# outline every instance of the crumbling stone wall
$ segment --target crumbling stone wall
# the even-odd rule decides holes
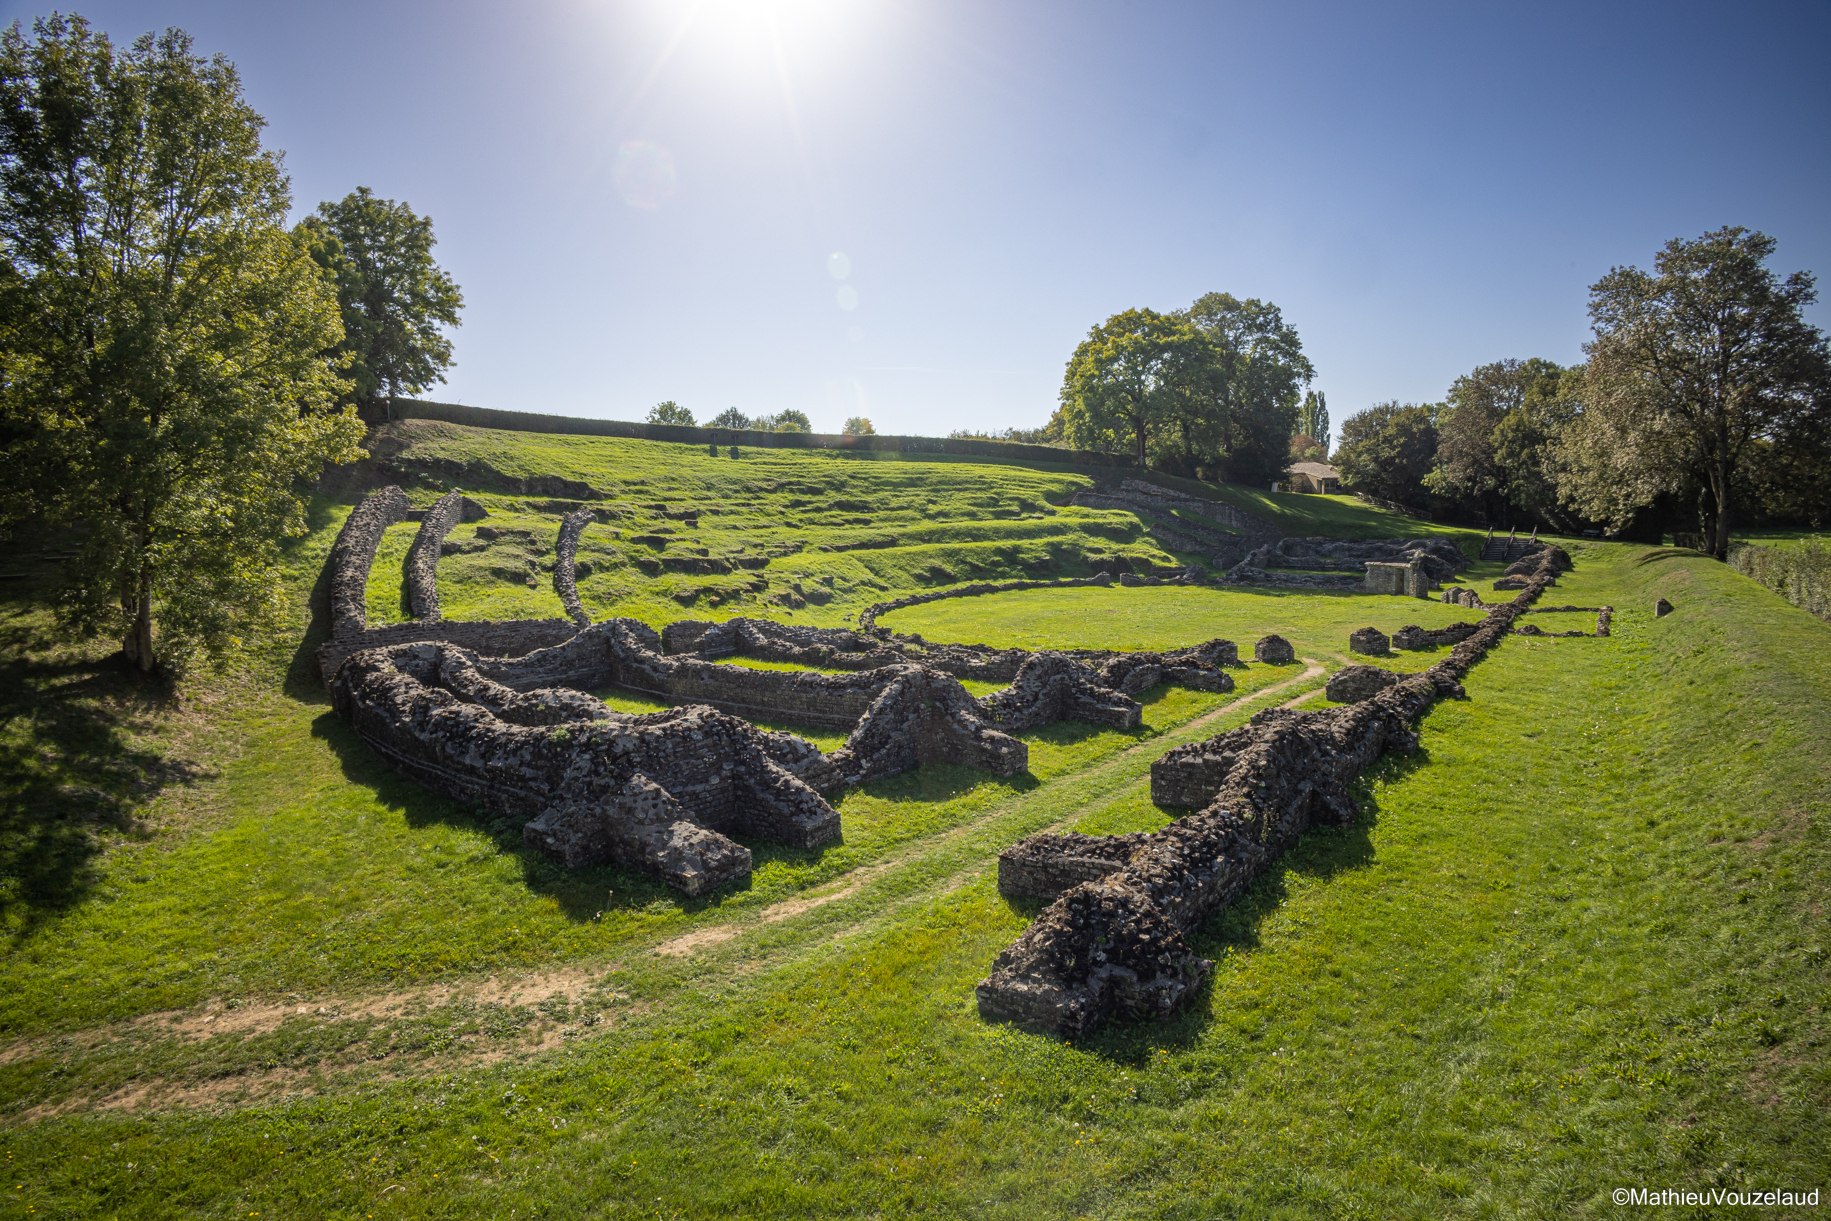
[[[1384,655],[1390,651],[1390,639],[1375,627],[1367,626],[1349,633],[1349,651],[1365,655]]]
[[[456,621],[443,619],[430,623],[416,621],[373,628],[330,639],[319,646],[315,656],[322,679],[328,688],[339,666],[354,652],[417,641],[448,642],[490,657],[515,658],[557,645],[573,637],[579,629],[575,623],[562,619],[491,621]]]
[[[1561,548],[1541,542],[1527,545],[1525,555],[1508,566],[1501,577],[1494,582],[1493,587],[1496,591],[1510,591],[1523,590],[1541,574],[1547,571],[1551,573],[1548,583],[1554,585],[1556,574],[1570,569],[1571,565],[1568,555]]]
[[[410,611],[415,619],[436,623],[441,617],[436,578],[437,565],[446,535],[464,518],[465,498],[457,491],[443,496],[425,513],[409,553],[406,568],[406,590]]]
[[[596,518],[593,510],[581,508],[563,516],[557,541],[553,585],[570,619],[581,627],[588,626],[591,622],[580,601],[576,585],[576,553],[583,529]]]
[[[1439,629],[1425,629],[1418,625],[1407,625],[1392,635],[1392,644],[1395,649],[1416,651],[1460,643],[1473,635],[1480,625],[1476,623],[1462,622]]]
[[[1268,664],[1290,664],[1296,660],[1294,646],[1286,639],[1275,634],[1270,634],[1256,642],[1254,652],[1256,661]]]
[[[1325,687],[1325,694],[1329,700],[1340,703],[1354,703],[1371,697],[1398,682],[1398,675],[1377,666],[1357,664],[1344,667],[1331,675]]]
[[[381,537],[388,527],[407,520],[409,505],[406,495],[399,487],[391,486],[373,491],[353,509],[339,533],[328,559],[332,636],[347,636],[362,632],[366,626],[366,584]]]
[[[1185,937],[1212,913],[1229,903],[1304,830],[1317,823],[1346,825],[1358,812],[1347,790],[1348,782],[1385,750],[1415,751],[1413,724],[1439,697],[1463,695],[1460,680],[1555,578],[1558,560],[1547,554],[1514,602],[1492,609],[1476,631],[1453,649],[1448,659],[1345,708],[1309,711],[1282,708],[1263,711],[1238,730],[1173,749],[1152,765],[1152,800],[1197,810],[1131,848],[1122,868],[1064,890],[1013,946],[1001,953],[976,991],[981,1016],[1070,1036],[1084,1033],[1118,1012],[1166,1015],[1187,1000],[1213,967],[1192,951]],[[1026,879],[1072,878],[1068,865],[1055,866],[1052,857],[1099,858],[1098,847],[1079,841],[1058,852],[1044,835],[1007,850],[1022,860]]]
[[[448,644],[422,642],[357,652],[339,669],[331,687],[335,706],[366,743],[394,767],[436,792],[526,820],[523,835],[573,868],[609,859],[643,871],[691,895],[749,874],[751,854],[727,835],[746,833],[800,847],[813,847],[839,835],[839,816],[812,787],[779,761],[780,750],[751,725],[706,707],[691,707],[643,716],[621,715],[574,692],[512,693],[484,675],[474,654]]]

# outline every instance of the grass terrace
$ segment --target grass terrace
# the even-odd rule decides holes
[[[291,634],[178,697],[139,685],[99,643],[59,644],[48,626],[55,562],[37,557],[0,590],[0,916],[6,932],[0,1018],[8,1215],[148,1217],[1043,1217],[1612,1216],[1615,1186],[1820,1186],[1831,1160],[1826,885],[1831,879],[1831,627],[1702,555],[1619,544],[1578,544],[1554,602],[1617,607],[1611,639],[1506,639],[1424,723],[1417,755],[1382,759],[1359,783],[1360,822],[1307,837],[1196,940],[1218,970],[1194,1007],[1167,1024],[1119,1024],[1073,1045],[980,1022],[971,988],[1038,910],[997,894],[996,853],[1037,830],[1152,830],[1181,813],[1149,802],[1151,759],[1320,688],[1356,627],[1442,626],[1471,612],[1391,597],[1179,587],[1038,590],[908,607],[884,623],[940,641],[1140,648],[1285,634],[1305,661],[1240,669],[1235,693],[1147,692],[1145,726],[1127,734],[1064,722],[1029,735],[1031,772],[1011,779],[934,765],[843,796],[844,841],[811,852],[758,843],[750,885],[693,900],[615,868],[568,872],[524,848],[515,828],[398,777],[347,732],[309,671],[322,562],[354,496],[327,489],[290,556]],[[411,471],[416,504],[458,486],[487,504],[498,538],[440,563],[447,616],[558,615],[548,567],[561,492],[525,486],[543,474],[589,485],[617,515],[590,527],[589,608],[648,620],[761,613],[835,625],[870,602],[975,576],[1084,571],[1095,554],[1165,557],[1130,514],[1062,507],[1085,474],[982,462],[771,451],[734,459],[658,443],[493,433],[415,422],[384,431],[383,457]],[[1270,497],[1288,531],[1386,536],[1429,529],[1330,498]],[[392,531],[369,592],[376,619],[397,618],[407,531]],[[761,556],[764,566],[698,575],[638,561]],[[1378,663],[1413,670],[1433,657],[1401,653]],[[1532,615],[1549,632],[1593,617]]]

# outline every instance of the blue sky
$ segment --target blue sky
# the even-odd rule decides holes
[[[518,5],[105,3],[76,8],[119,40],[173,24],[237,62],[274,147],[285,149],[300,213],[363,184],[434,217],[441,259],[467,297],[454,370],[428,397],[488,406],[636,420],[658,399],[675,399],[703,419],[731,404],[751,414],[800,407],[823,432],[860,413],[891,434],[1041,425],[1052,412],[1064,362],[1090,326],[1126,307],[1177,308],[1212,290],[1272,300],[1301,334],[1336,422],[1380,399],[1438,400],[1458,373],[1500,357],[1580,358],[1588,286],[1613,264],[1648,265],[1664,240],[1738,223],[1776,236],[1778,269],[1830,271],[1831,5],[1202,4],[691,0],[526,0]],[[7,20],[46,10],[6,3]]]

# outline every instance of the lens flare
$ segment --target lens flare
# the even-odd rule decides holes
[[[834,252],[827,257],[826,266],[829,275],[836,280],[844,280],[848,278],[852,269],[852,263],[850,257],[842,252]]]
[[[616,187],[629,206],[650,210],[657,208],[674,192],[677,176],[674,158],[667,149],[650,141],[632,140],[621,143],[616,154],[612,174]]]
[[[858,304],[858,293],[851,285],[843,285],[837,290],[836,299],[839,306],[842,310],[849,311],[854,310]]]

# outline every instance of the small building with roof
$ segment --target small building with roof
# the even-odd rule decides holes
[[[1334,466],[1312,461],[1304,461],[1291,464],[1290,471],[1289,490],[1293,492],[1303,492],[1315,494],[1337,494],[1341,492],[1340,473]]]

